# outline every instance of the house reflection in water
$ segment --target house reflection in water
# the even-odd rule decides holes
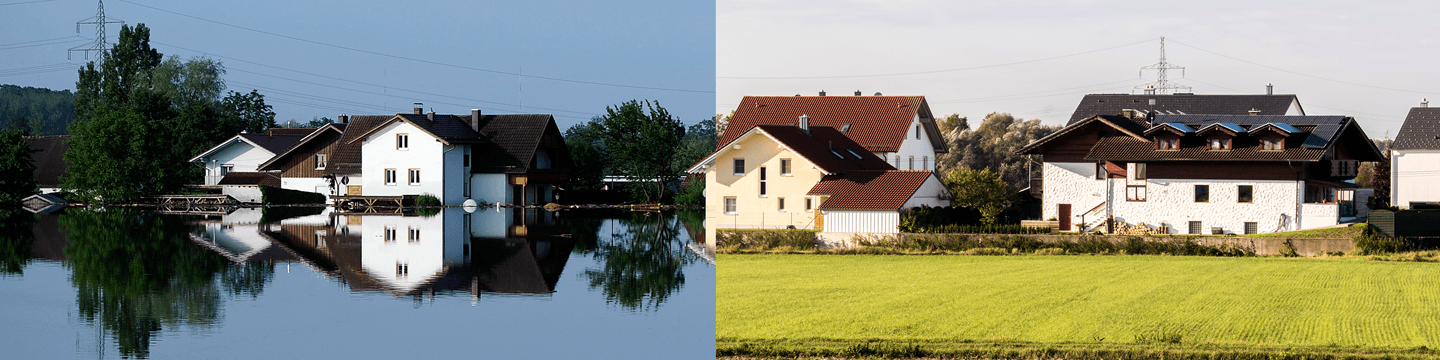
[[[470,212],[451,207],[430,216],[402,215],[336,215],[329,212],[253,226],[256,239],[240,235],[246,225],[222,225],[211,248],[238,262],[256,258],[254,254],[265,254],[267,243],[294,259],[342,281],[354,291],[384,291],[400,296],[458,292],[466,292],[476,296],[487,293],[548,295],[553,292],[575,243],[562,228],[555,226],[556,214],[543,211],[482,208]],[[272,261],[282,261],[278,256],[261,256]]]

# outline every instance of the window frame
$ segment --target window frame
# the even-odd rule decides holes
[[[915,157],[912,155],[913,156],[909,156],[909,170],[915,170],[915,166],[914,168],[915,162]]]
[[[1195,235],[1204,235],[1203,221],[1188,221],[1187,228],[1188,234]]]
[[[734,214],[738,214],[738,199],[732,196],[728,196],[723,198],[723,206],[722,210],[724,214],[732,215]]]
[[[763,198],[768,196],[768,184],[767,167],[763,166],[757,167],[758,175],[758,196]]]
[[[408,133],[397,133],[395,138],[396,144],[396,150],[400,150],[404,151],[409,149]]]
[[[1146,163],[1132,163],[1133,167],[1131,174],[1136,181],[1143,181],[1148,179]]]
[[[383,172],[384,180],[384,185],[389,186],[394,186],[398,184],[398,170],[395,168],[385,168]]]
[[[414,186],[420,185],[421,178],[420,177],[420,168],[409,168],[407,172],[407,184]]]
[[[1168,138],[1157,139],[1157,150],[1172,151],[1179,149],[1178,139]]]
[[[738,176],[743,176],[745,172],[744,158],[732,158],[732,165],[733,175]]]
[[[1254,192],[1253,185],[1237,185],[1237,203],[1254,203]]]
[[[1207,146],[1209,150],[1231,150],[1233,141],[1232,139],[1225,137],[1212,137],[1207,140]]]
[[[383,238],[384,242],[388,244],[395,243],[398,237],[398,228],[394,225],[385,225],[383,232]]]
[[[1279,151],[1284,150],[1284,139],[1270,138],[1261,138],[1261,150],[1268,151]]]
[[[1244,222],[1243,230],[1245,234],[1258,234],[1258,222]]]
[[[1140,184],[1142,185],[1126,185],[1126,202],[1146,202],[1148,198],[1148,190],[1146,185]]]
[[[787,158],[781,158],[780,161],[780,176],[792,176],[791,167],[792,169],[792,163],[791,159]]]
[[[315,154],[315,170],[323,170],[327,167],[328,163],[328,154]]]
[[[407,234],[407,239],[408,243],[420,243],[420,228],[416,227],[408,227]]]
[[[813,210],[812,199],[812,198],[807,196],[805,199],[805,211],[809,211]]]
[[[785,198],[783,197],[777,197],[777,211],[781,212],[785,212],[786,211],[785,204]]]
[[[1194,187],[1194,202],[1199,203],[1210,203],[1210,189],[1208,184],[1195,184]]]

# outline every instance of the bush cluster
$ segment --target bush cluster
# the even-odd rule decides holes
[[[915,229],[914,233],[929,233],[982,234],[1050,234],[1052,230],[1048,227],[1041,227],[1025,226],[1016,224],[994,225],[944,225]]]
[[[724,248],[728,252],[735,252],[741,250],[752,250],[759,251],[777,249],[812,250],[816,248],[815,244],[814,231],[808,230],[789,230],[717,230],[717,246]]]
[[[1033,237],[1013,235],[992,236],[971,236],[938,234],[896,238],[862,239],[858,241],[860,248],[855,251],[861,253],[885,250],[904,252],[945,253],[962,253],[980,255],[1025,254],[1111,254],[1156,255],[1162,254],[1192,256],[1253,256],[1255,252],[1228,245],[1218,247],[1202,245],[1189,240],[1165,241],[1148,241],[1140,237],[1129,237],[1122,241],[1112,241],[1102,236],[1085,236],[1073,241],[1044,242]]]
[[[324,194],[286,189],[264,185],[260,185],[259,188],[262,194],[262,203],[267,204],[279,205],[292,204],[322,204],[326,203]]]
[[[965,206],[957,206],[937,207],[921,206],[902,211],[900,217],[899,231],[910,233],[937,233],[952,232],[940,230],[948,226],[971,226],[983,224],[983,215],[977,208]],[[1015,225],[1025,218],[1023,209],[1016,207],[1009,207],[997,216],[995,226],[1002,225]]]

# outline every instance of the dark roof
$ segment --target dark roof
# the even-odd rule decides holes
[[[68,145],[69,135],[59,135],[57,136],[24,137],[30,144],[30,148],[35,151],[32,156],[36,169],[34,173],[36,183],[39,187],[50,188],[58,187],[62,178],[67,175],[67,170],[70,164],[64,160],[63,156],[69,149]]]
[[[1285,160],[1312,161],[1321,160],[1326,150],[1322,148],[1287,147],[1283,150],[1261,150],[1254,148],[1254,142],[1258,140],[1246,142],[1242,139],[1237,139],[1230,150],[1214,151],[1200,145],[1184,146],[1177,150],[1156,150],[1154,142],[1141,140],[1126,136],[1102,137],[1085,158],[1088,161],[1117,160],[1135,161],[1154,160],[1268,160],[1281,161]]]
[[[319,135],[327,131],[335,131],[340,134],[344,134],[345,124],[329,124],[319,128],[314,128],[300,140],[287,149],[261,164],[256,168],[259,170],[280,170],[277,165],[284,165],[283,159],[287,158],[297,149],[306,143],[320,137]]]
[[[468,123],[469,116],[460,116],[444,114],[433,114],[433,121],[431,115],[417,114],[398,114],[363,132],[357,138],[366,136],[385,127],[390,123],[396,121],[404,121],[410,123],[436,138],[447,144],[475,144],[484,142]],[[356,139],[350,139],[349,142],[356,142]]]
[[[1259,150],[1259,138],[1251,136],[1236,136],[1231,150],[1210,150],[1202,144],[1205,138],[1198,136],[1183,138],[1179,150],[1158,150],[1149,137],[1143,139],[1132,136],[1107,136],[1099,138],[1084,159],[1088,161],[1114,160],[1119,161],[1167,160],[1226,161],[1232,160],[1245,161],[1314,161],[1322,159],[1328,150],[1347,133],[1354,133],[1353,137],[1363,139],[1369,151],[1351,147],[1351,151],[1358,160],[1370,161],[1380,156],[1353,118],[1342,116],[1225,115],[1154,115],[1149,121],[1158,125],[1142,132],[1153,135],[1156,127],[1174,128],[1177,124],[1196,129],[1240,127],[1237,134],[1268,125],[1298,130],[1288,139],[1284,150]],[[1030,144],[1021,150],[1022,154],[1034,153],[1043,144],[1094,122],[1101,121],[1116,124],[1118,128],[1134,132],[1136,128],[1147,126],[1139,120],[1130,121],[1120,116],[1095,116],[1067,126],[1054,134]],[[1358,142],[1347,146],[1357,146]]]
[[[281,181],[278,175],[273,173],[259,172],[230,172],[216,184],[221,185],[265,185],[275,187],[281,187]]]
[[[260,146],[273,154],[278,154],[283,152],[297,143],[307,135],[315,130],[315,128],[281,128],[277,129],[273,129],[264,133],[248,134],[240,134],[238,135]],[[300,130],[304,130],[304,133],[299,133]]]
[[[1404,122],[1391,147],[1395,150],[1405,150],[1418,149],[1435,150],[1440,149],[1440,108],[1416,107],[1411,109]]]
[[[828,174],[834,174],[857,170],[894,170],[891,165],[837,130],[827,126],[811,126],[809,135],[795,126],[759,125],[755,129],[762,131],[809,162]]]
[[[549,128],[554,126],[553,116],[546,114],[519,114],[515,115],[480,115],[479,132],[484,138],[489,139],[488,143],[475,149],[472,171],[480,173],[501,172],[523,173],[527,170],[542,139]],[[460,116],[462,120],[469,121],[470,115]],[[550,154],[552,158],[561,154]],[[558,136],[558,126],[556,130]]]
[[[1217,123],[1233,123],[1246,128],[1262,126],[1268,123],[1287,124],[1303,128],[1307,125],[1313,126],[1305,140],[1302,146],[1312,148],[1323,148],[1328,147],[1331,141],[1335,139],[1342,127],[1354,121],[1351,117],[1340,115],[1318,116],[1250,115],[1155,115],[1153,121],[1158,123],[1179,122],[1198,129]]]
[[[888,170],[884,171],[858,170],[836,175],[827,175],[809,191],[808,195],[830,195],[818,208],[841,210],[845,209],[860,210],[898,210],[910,199],[924,182],[931,177],[932,172],[927,170]]]
[[[1292,103],[1298,103],[1298,99],[1294,94],[1280,95],[1193,95],[1189,94],[1173,95],[1094,94],[1089,94],[1084,97],[1067,124],[1072,124],[1095,115],[1116,115],[1126,109],[1149,110],[1162,114],[1216,114],[1247,115],[1251,109],[1259,110],[1261,115],[1285,115]],[[1149,105],[1151,99],[1155,99],[1155,105]]]
[[[325,171],[326,174],[336,175],[357,174],[361,172],[361,144],[351,142],[362,134],[368,132],[381,123],[394,117],[393,115],[379,115],[375,116],[357,115],[349,117],[349,121],[345,125],[345,130],[341,138],[332,151],[328,160],[330,162]]]
[[[847,135],[870,151],[894,152],[911,133],[910,125],[918,114],[936,152],[946,152],[946,147],[923,96],[746,96],[742,100],[717,143],[717,150],[756,125],[795,125],[801,115],[808,115],[810,126],[826,126],[841,129],[848,125]]]

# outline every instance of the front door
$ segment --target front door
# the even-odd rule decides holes
[[[1059,231],[1071,231],[1071,204],[1058,204],[1058,211]]]

